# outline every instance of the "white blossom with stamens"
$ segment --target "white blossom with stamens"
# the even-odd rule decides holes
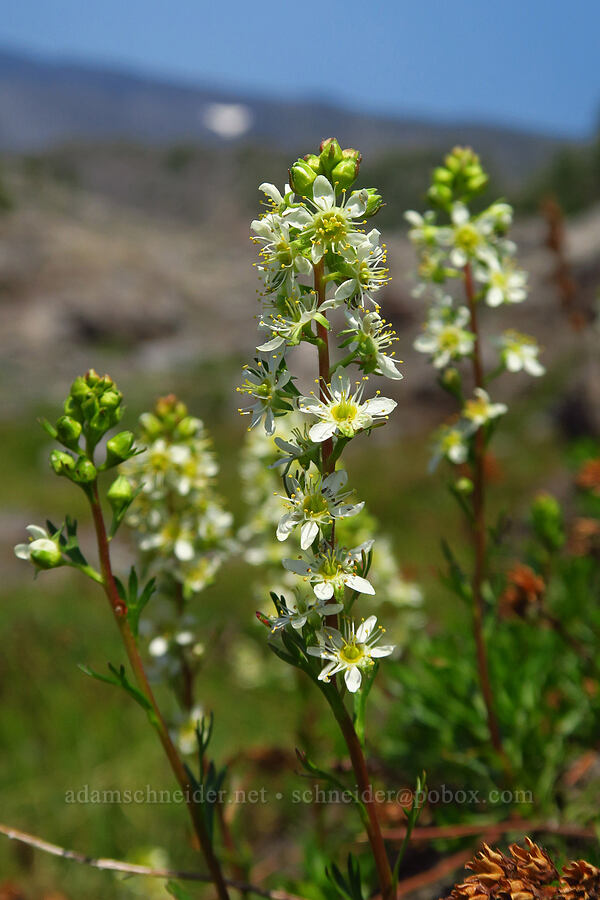
[[[434,367],[441,368],[446,366],[453,360],[468,356],[472,353],[475,341],[475,335],[464,327],[470,323],[470,314],[468,308],[463,306],[453,309],[450,301],[430,308],[428,319],[424,326],[424,332],[415,339],[413,346],[417,351],[431,355]]]
[[[281,367],[282,353],[278,352],[271,356],[256,360],[256,366],[244,366],[246,378],[243,384],[236,390],[256,399],[250,407],[238,409],[242,415],[251,415],[252,419],[249,428],[253,428],[263,420],[266,433],[271,436],[275,430],[275,420],[274,409],[285,409],[282,390],[290,382],[291,374],[287,368]]]
[[[463,416],[474,426],[478,428],[485,424],[489,421],[506,413],[508,408],[505,403],[492,403],[488,393],[482,388],[475,388],[474,392],[475,397],[466,401],[463,411]]]
[[[398,340],[395,332],[381,316],[376,311],[365,313],[362,317],[358,310],[350,310],[346,313],[350,328],[342,333],[353,335],[353,338],[348,345],[350,349],[358,351],[362,361],[371,359],[375,366],[372,371],[376,374],[395,380],[401,380],[403,376],[396,367],[398,363],[392,358],[394,354],[386,355],[383,351],[389,347]]]
[[[337,433],[345,437],[352,437],[358,432],[372,426],[376,420],[387,418],[397,405],[394,400],[379,396],[363,402],[362,398],[366,381],[358,382],[354,391],[347,375],[337,375],[326,388],[327,394],[324,400],[314,397],[301,397],[298,402],[300,411],[317,417],[319,421],[310,428],[309,436],[311,440],[318,443],[325,441]]]
[[[353,621],[345,620],[343,633],[333,628],[325,627],[322,633],[322,642],[317,646],[311,646],[307,648],[310,655],[316,656],[327,661],[319,676],[319,680],[328,682],[339,672],[343,672],[346,686],[351,693],[359,691],[362,681],[362,673],[374,665],[374,660],[391,655],[395,648],[394,645],[378,645],[384,631],[381,626],[377,627],[377,617],[371,616],[356,626]]]
[[[349,504],[345,502],[352,492],[339,493],[347,481],[347,473],[341,469],[324,477],[319,475],[315,477],[309,473],[302,473],[299,479],[294,477],[287,479],[290,495],[284,498],[289,511],[283,515],[278,524],[276,533],[278,541],[285,541],[296,527],[300,525],[301,543],[302,550],[308,550],[320,532],[337,518],[350,517],[358,514],[364,508],[364,502]]]
[[[284,304],[284,312],[277,310],[263,315],[258,325],[271,331],[274,337],[257,347],[258,352],[271,352],[275,350],[282,350],[286,345],[293,346],[299,343],[306,325],[314,321],[328,329],[329,325],[327,320],[322,313],[336,304],[333,300],[320,303],[316,294],[312,292],[307,298],[286,300]]]
[[[346,301],[357,301],[363,307],[366,299],[377,306],[371,295],[381,289],[389,280],[385,248],[379,245],[380,231],[373,229],[366,235],[358,232],[348,235],[348,246],[340,251],[345,263],[344,274],[351,273],[351,277],[340,283],[335,292],[334,299],[339,303]]]
[[[536,377],[542,376],[545,372],[544,366],[540,363],[538,356],[540,351],[537,341],[533,338],[513,330],[505,331],[500,339],[501,353],[502,359],[508,371],[514,373],[521,371]]]
[[[314,596],[304,596],[296,592],[294,599],[280,598],[283,602],[282,607],[278,612],[277,616],[268,617],[273,631],[279,630],[289,625],[300,632],[306,623],[310,614],[315,613],[322,617],[335,615],[343,610],[343,603],[332,603]]]
[[[476,270],[476,278],[485,285],[485,301],[489,307],[498,307],[504,303],[509,304],[523,302],[527,296],[527,276],[525,272],[516,268],[512,260],[508,259],[500,260],[493,251],[489,250],[481,256],[481,261],[485,265],[479,265]]]
[[[335,549],[327,548],[316,554],[312,554],[303,559],[283,559],[284,568],[301,576],[312,585],[315,594],[319,599],[327,600],[342,592],[345,586],[360,593],[371,594],[375,593],[374,589],[367,579],[357,574],[358,568],[358,561],[355,555],[355,551],[348,551],[336,547]]]
[[[366,211],[369,197],[367,190],[355,191],[344,197],[341,204],[337,205],[335,189],[324,175],[318,175],[313,184],[313,199],[306,201],[314,207],[312,212],[304,205],[292,206],[286,216],[286,222],[301,230],[302,234],[310,239],[312,264],[318,264],[328,250],[340,252],[348,247],[348,235],[355,230],[354,220],[362,218]]]

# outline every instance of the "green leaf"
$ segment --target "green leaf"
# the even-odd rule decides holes
[[[169,881],[165,886],[166,891],[173,897],[177,900],[192,900],[191,895],[179,885],[175,882]]]
[[[139,705],[144,709],[151,723],[158,728],[158,722],[152,705],[147,697],[127,679],[124,666],[122,664],[118,669],[112,664],[108,662],[108,667],[113,676],[103,675],[95,671],[86,665],[80,664],[79,668],[87,675],[105,683],[122,688]]]

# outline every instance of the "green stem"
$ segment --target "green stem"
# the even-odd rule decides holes
[[[485,512],[485,436],[483,427],[479,427],[475,435],[474,445],[473,512],[472,532],[475,555],[475,562],[472,583],[473,607],[473,624],[480,684],[485,705],[491,742],[507,770],[508,763],[503,749],[490,678],[487,651],[484,634],[484,617],[485,611],[482,587],[486,572],[486,560],[487,550]],[[465,291],[471,318],[471,330],[475,336],[472,360],[475,388],[484,388],[485,382],[481,354],[481,345],[478,324],[476,298],[470,263],[467,263],[464,270]]]
[[[111,607],[125,647],[126,652],[140,690],[151,704],[156,720],[156,730],[173,772],[181,788],[200,846],[220,900],[228,900],[228,891],[219,862],[214,852],[209,834],[200,808],[193,800],[194,788],[189,778],[185,767],[170,737],[168,729],[150,686],[136,642],[127,619],[127,608],[119,596],[112,570],[108,540],[102,511],[99,499],[97,482],[94,481],[88,494],[95,528],[104,590]]]
[[[324,402],[328,401],[327,386],[330,380],[330,362],[328,329],[322,324],[317,322],[319,378],[319,387],[320,399]],[[326,300],[326,284],[324,278],[324,262],[322,260],[313,266],[314,276],[314,285],[318,300],[319,308]],[[322,462],[322,470],[324,476],[334,471],[334,465],[330,464],[333,451],[333,440],[329,438],[321,444]]]

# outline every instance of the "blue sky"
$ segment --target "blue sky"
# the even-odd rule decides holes
[[[6,4],[0,20],[0,43],[34,52],[122,66],[186,81],[207,82],[280,96],[315,96],[336,100],[349,107],[389,113],[412,113],[446,119],[458,118],[503,123],[574,136],[588,136],[600,122],[600,0],[373,0],[210,0],[103,0],[94,4],[75,0],[20,0]]]

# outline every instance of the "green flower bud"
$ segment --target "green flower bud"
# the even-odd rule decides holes
[[[63,564],[62,555],[61,551],[55,542],[48,538],[41,538],[31,542],[28,548],[30,561],[37,567],[44,570],[54,568]]]
[[[358,159],[351,157],[344,157],[334,168],[331,174],[331,178],[334,185],[340,190],[347,190],[354,182],[358,175],[360,164],[360,154],[358,154]]]
[[[133,490],[130,482],[125,476],[119,475],[112,484],[107,492],[107,498],[116,516],[121,515],[127,508],[130,504],[133,498]]]
[[[428,200],[433,204],[443,208],[447,208],[451,204],[453,197],[452,189],[448,185],[436,183],[430,187],[427,193]]]
[[[93,482],[97,477],[97,472],[96,468],[90,460],[85,457],[80,457],[75,466],[74,472],[72,477],[74,481],[80,484],[87,484]]]
[[[155,414],[146,412],[142,414],[139,419],[140,427],[143,433],[144,440],[149,440],[151,441],[162,434],[162,423]]]
[[[321,142],[320,149],[320,162],[323,173],[329,177],[331,177],[333,169],[343,160],[343,152],[336,138],[329,138]]]
[[[50,464],[55,473],[60,476],[72,477],[75,467],[75,460],[71,455],[63,451],[53,450],[50,455]]]
[[[457,492],[466,496],[469,496],[473,491],[474,487],[473,483],[471,479],[466,477],[462,477],[457,480],[454,487]]]
[[[312,196],[312,187],[317,175],[313,167],[303,159],[299,159],[294,164],[289,171],[289,175],[290,185],[294,193],[303,196]]]
[[[111,438],[107,443],[107,447],[106,460],[103,467],[104,469],[120,464],[135,454],[134,442],[135,438],[134,434],[130,431],[123,431]]]
[[[534,531],[540,540],[554,550],[560,549],[565,541],[562,511],[558,502],[551,494],[541,493],[534,499],[531,509],[531,520]]]
[[[306,154],[303,159],[306,163],[313,169],[316,175],[322,174],[321,164],[320,157],[314,154]]]
[[[119,406],[122,400],[122,395],[120,391],[112,390],[107,390],[99,397],[99,407],[113,410]]]
[[[190,438],[196,435],[198,431],[198,420],[191,416],[185,416],[177,426],[177,436],[183,439]]]
[[[383,203],[382,197],[377,192],[375,188],[367,188],[366,190],[369,196],[365,213],[365,217],[372,217],[382,207]]]
[[[64,415],[57,420],[56,425],[56,439],[69,448],[75,450],[78,448],[79,439],[82,431],[82,426],[80,422],[68,415]]]
[[[440,184],[451,184],[453,179],[453,174],[447,168],[443,167],[437,167],[433,172],[433,181]]]

